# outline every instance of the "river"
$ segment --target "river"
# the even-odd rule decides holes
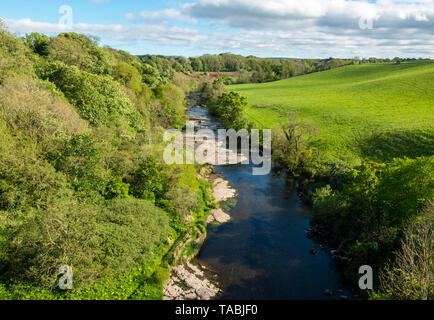
[[[293,183],[289,183],[282,175],[271,174],[264,176],[254,176],[250,165],[215,166],[216,172],[221,174],[238,192],[238,204],[229,212],[232,218],[231,222],[218,226],[209,226],[207,239],[197,258],[197,262],[208,267],[217,273],[224,293],[221,299],[234,300],[314,300],[352,298],[351,290],[344,285],[342,271],[339,266],[331,257],[329,247],[321,248],[319,243],[307,238],[305,230],[309,228],[310,210],[301,200]],[[190,110],[190,115],[207,118],[201,125],[215,130],[218,125],[209,115],[207,109],[193,106]],[[317,255],[311,254],[311,248],[316,248]],[[332,297],[325,294],[326,290],[333,292]]]

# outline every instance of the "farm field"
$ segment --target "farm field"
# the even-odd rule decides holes
[[[227,86],[229,90],[238,92],[248,98],[249,104],[247,111],[248,119],[263,128],[273,128],[286,119],[287,112],[296,112],[301,118],[311,120],[318,126],[324,147],[332,158],[344,159],[355,156],[375,161],[389,161],[396,157],[416,157],[434,154],[434,63],[426,62],[411,62],[413,63],[391,64],[355,65],[270,83]]]

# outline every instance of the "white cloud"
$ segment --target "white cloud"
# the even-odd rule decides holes
[[[31,19],[22,19],[18,20],[10,19],[5,19],[4,21],[10,30],[15,33],[20,33],[22,34],[34,32],[53,34],[64,32],[72,31],[80,33],[93,34],[116,34],[125,32],[127,28],[119,24],[103,25],[105,24],[92,24],[82,23],[74,24],[70,29],[68,26],[59,24],[32,21]]]
[[[375,3],[364,1],[334,0],[306,0],[300,1],[282,0],[253,1],[249,0],[201,0],[184,6],[184,13],[194,18],[213,20],[230,27],[245,29],[253,29],[257,30],[264,29],[287,29],[295,25],[307,27],[313,25],[336,27],[351,29],[357,28],[360,17],[374,19],[378,27],[386,27],[401,28],[410,25],[426,29],[434,27],[434,0],[421,0],[417,1],[403,0],[379,0]]]
[[[137,16],[131,13],[125,14],[125,18],[131,21],[135,21],[140,20],[141,22],[146,21],[144,22],[153,21],[166,21],[171,19],[189,23],[193,24],[197,24],[197,20],[184,13],[179,10],[173,9],[164,9],[166,10],[154,11],[141,11]]]
[[[379,0],[375,3],[367,1],[331,0],[305,0],[301,1],[281,0],[254,1],[250,0],[198,0],[197,2],[186,4],[183,8],[183,13],[193,18],[238,30],[237,36],[223,44],[228,51],[232,43],[236,42],[234,46],[249,50],[273,52],[285,54],[289,52],[301,51],[310,54],[321,51],[323,55],[349,56],[355,52],[365,55],[394,55],[419,54],[433,57],[434,13],[434,0]],[[362,30],[359,23],[362,18],[372,21],[372,29]],[[213,47],[217,48],[219,44],[214,42]]]
[[[155,44],[167,46],[189,46],[201,41],[207,41],[209,37],[204,35],[199,31],[187,28],[183,28],[162,24],[156,24],[136,25],[128,27],[117,24],[110,25],[81,23],[73,24],[71,29],[64,25],[42,22],[38,22],[27,19],[16,20],[12,19],[5,19],[5,23],[12,32],[22,34],[36,32],[50,34],[57,34],[63,32],[75,32],[85,34],[97,35],[120,41],[147,41]]]
[[[131,43],[147,42],[157,46],[183,46],[198,53],[231,51],[264,56],[335,57],[368,56],[417,56],[434,57],[434,0],[379,0],[375,3],[364,1],[330,0],[305,0],[301,1],[277,0],[258,1],[248,0],[199,0],[174,9],[154,11],[143,11],[136,14],[128,13],[125,18],[135,23],[128,27],[117,24],[108,25],[80,23],[73,25],[73,31]],[[5,21],[13,32],[35,32],[55,33],[67,31],[64,26],[41,22],[35,22],[29,19]],[[363,30],[359,27],[360,17],[373,19],[373,30]],[[182,28],[172,25],[181,20],[186,27]]]

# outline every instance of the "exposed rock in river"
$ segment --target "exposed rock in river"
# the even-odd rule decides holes
[[[185,266],[178,266],[172,269],[172,276],[166,284],[164,290],[164,300],[210,300],[216,297],[220,293],[220,289],[205,277],[205,273],[200,266],[196,266],[188,262]]]
[[[218,203],[227,200],[236,196],[236,190],[231,188],[229,185],[229,182],[221,178],[218,178],[213,181],[214,187],[213,195],[215,199],[215,203]]]
[[[206,221],[209,224],[215,222],[221,223],[221,224],[229,222],[231,218],[230,215],[226,214],[222,209],[213,209],[208,217]]]

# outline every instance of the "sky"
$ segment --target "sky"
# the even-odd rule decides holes
[[[45,33],[51,35],[71,31],[100,37],[100,44],[127,51],[133,54],[158,54],[174,56],[198,56],[206,53],[215,54],[226,52],[263,57],[319,58],[388,57],[434,58],[434,0],[262,0],[171,0],[155,1],[133,0],[1,0],[0,5],[0,17],[12,32],[21,35],[33,32]]]

